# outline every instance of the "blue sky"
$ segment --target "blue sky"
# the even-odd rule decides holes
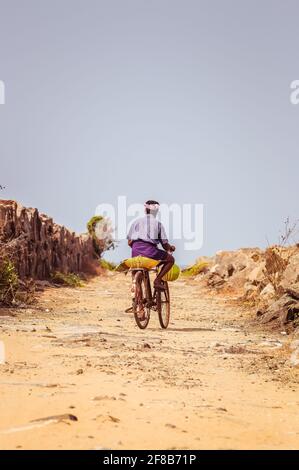
[[[101,202],[116,204],[118,195],[126,195],[130,204],[153,198],[165,203],[204,203],[204,243],[201,250],[184,251],[183,242],[178,243],[177,257],[180,263],[188,263],[198,256],[243,246],[266,246],[266,238],[275,243],[286,216],[298,218],[298,139],[299,107],[290,104],[290,83],[298,77],[299,4],[295,1],[254,1],[102,0],[0,1],[0,78],[6,85],[6,104],[0,106],[0,183],[7,187],[0,196],[17,200],[25,205],[34,206],[54,217],[56,221],[79,232],[84,230],[87,221]],[[130,255],[124,242],[109,257],[116,260]]]

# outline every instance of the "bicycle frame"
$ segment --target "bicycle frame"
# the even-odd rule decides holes
[[[148,292],[149,302],[150,303],[149,307],[152,308],[155,304],[155,300],[154,302],[156,291],[156,289],[152,290],[152,288],[150,280],[150,272],[158,272],[158,269],[156,268],[149,269],[141,268],[132,268],[131,267],[130,272],[134,273],[139,272],[141,271],[145,277],[146,283],[146,287]]]

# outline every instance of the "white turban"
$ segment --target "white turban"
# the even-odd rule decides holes
[[[145,203],[144,206],[147,209],[153,212],[157,212],[159,209],[159,204],[149,204]]]

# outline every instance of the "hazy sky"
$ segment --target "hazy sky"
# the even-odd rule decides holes
[[[266,236],[275,243],[285,216],[298,217],[298,180],[299,106],[290,105],[290,83],[299,77],[298,51],[299,37],[299,2],[287,0],[205,0],[0,0],[0,78],[6,85],[6,105],[0,105],[0,183],[6,186],[0,197],[15,199],[49,214],[58,222],[78,231],[84,231],[86,223],[100,202],[115,203],[118,195],[126,195],[129,203],[153,199],[168,203],[203,203],[205,208],[204,243],[200,251],[183,252],[182,242],[178,244],[177,260],[186,263],[202,254],[211,254],[218,250],[266,244]],[[123,243],[111,256],[117,260],[130,254]]]

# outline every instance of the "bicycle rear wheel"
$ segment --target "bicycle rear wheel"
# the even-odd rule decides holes
[[[150,309],[148,305],[148,300],[147,285],[145,277],[143,272],[140,271],[135,274],[135,295],[133,299],[132,305],[134,316],[137,326],[141,329],[145,329],[149,323],[150,317]]]
[[[157,290],[156,295],[156,299],[158,315],[160,326],[164,329],[168,328],[170,317],[170,300],[168,283],[164,281],[164,290]]]

